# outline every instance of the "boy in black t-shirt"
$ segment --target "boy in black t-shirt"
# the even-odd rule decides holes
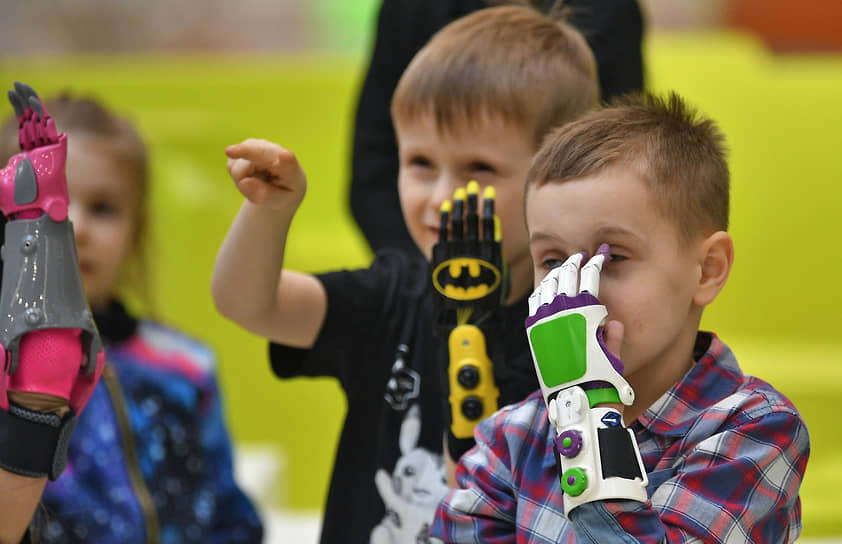
[[[511,324],[500,337],[500,356],[493,362],[500,406],[520,400],[538,387],[522,326],[533,275],[522,205],[526,171],[546,132],[596,105],[599,94],[594,59],[583,38],[572,28],[525,6],[502,6],[478,11],[443,28],[416,56],[400,80],[392,101],[392,113],[399,146],[400,168],[398,183],[402,211],[411,236],[427,260],[397,252],[380,252],[369,269],[314,276],[283,270],[284,248],[291,220],[305,194],[306,178],[293,153],[269,141],[251,139],[227,148],[228,170],[246,199],[219,252],[213,278],[213,295],[220,312],[247,329],[271,340],[272,368],[279,377],[330,376],[338,378],[347,396],[348,410],[337,453],[324,520],[322,542],[425,542],[436,505],[445,494],[447,482],[441,441],[448,419],[442,411],[444,388],[440,382],[440,338],[434,337],[434,300],[429,263],[439,235],[441,204],[470,179],[494,188],[510,285],[502,320]]]

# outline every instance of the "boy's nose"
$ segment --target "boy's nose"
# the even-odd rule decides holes
[[[461,177],[452,175],[444,171],[436,181],[431,198],[431,205],[437,212],[440,208],[443,201],[453,199],[453,194],[456,189],[465,185],[466,181],[461,179]]]

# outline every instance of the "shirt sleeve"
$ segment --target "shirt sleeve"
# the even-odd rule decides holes
[[[461,543],[485,543],[500,544],[516,542],[516,520],[517,506],[515,477],[512,472],[512,445],[519,449],[521,440],[523,428],[510,421],[511,409],[505,408],[478,425],[475,430],[476,445],[460,459],[456,474],[458,488],[452,489],[438,507],[430,534],[446,542]]]
[[[415,258],[399,251],[387,250],[378,254],[369,269],[339,271],[317,276],[327,292],[327,311],[324,322],[314,345],[309,349],[298,349],[270,342],[270,359],[274,373],[280,378],[326,376],[338,378],[343,388],[349,391],[362,383],[370,353],[381,348],[383,337],[401,326],[401,320],[407,310],[407,300],[418,300],[420,291],[425,289],[429,274],[428,265],[420,255]]]
[[[792,542],[800,533],[800,502],[798,494],[809,454],[809,439],[806,426],[798,413],[774,411],[758,417],[740,416],[741,423],[715,434],[700,442],[677,464],[675,474],[653,489],[650,484],[650,503],[643,504],[631,501],[605,501],[579,507],[570,514],[578,542],[593,543],[609,541],[634,543],[689,542],[719,543],[724,542],[767,543]]]

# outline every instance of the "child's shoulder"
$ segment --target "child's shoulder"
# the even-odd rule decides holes
[[[387,249],[378,251],[369,267],[353,270],[337,270],[317,275],[327,292],[328,299],[348,299],[352,306],[371,304],[387,301],[393,302],[397,299],[414,299],[422,297],[429,291],[431,284],[429,263],[420,252],[412,252],[396,249]]]
[[[794,404],[786,395],[764,380],[751,375],[744,375],[744,380],[741,387],[730,396],[719,402],[729,408],[735,418],[751,420],[774,414],[787,414],[801,418],[799,411]]]
[[[781,432],[806,437],[806,426],[802,417],[791,400],[769,383],[757,377],[743,373],[734,355],[726,345],[714,337],[711,347],[689,375],[692,379],[678,388],[675,395],[680,397],[681,416],[675,416],[682,421],[674,425],[676,431],[684,430],[691,441],[699,441],[723,432],[742,432],[750,427],[755,433],[766,429],[771,433]],[[666,409],[661,412],[663,419],[669,419],[670,410]],[[678,414],[677,405],[667,402],[665,406],[673,406],[672,413]]]
[[[215,371],[215,357],[213,352],[207,344],[185,333],[158,322],[147,320],[139,320],[135,335],[126,343],[120,347],[119,352],[126,356],[162,370],[173,371],[184,375],[194,381],[202,381]]]
[[[381,273],[390,273],[410,278],[414,278],[416,282],[429,283],[430,279],[429,262],[419,251],[412,252],[401,249],[382,249],[376,253],[371,265],[370,270],[375,270]]]

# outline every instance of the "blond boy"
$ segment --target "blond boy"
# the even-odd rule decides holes
[[[442,342],[433,336],[433,298],[428,261],[395,252],[380,252],[369,269],[312,275],[284,270],[284,248],[290,223],[305,194],[306,178],[293,153],[265,140],[250,140],[227,148],[229,172],[246,199],[219,252],[213,279],[213,296],[221,313],[251,331],[270,339],[272,367],[278,377],[335,376],[346,391],[348,410],[337,453],[325,514],[322,542],[403,542],[426,537],[434,509],[447,490],[441,446],[445,423],[438,345]],[[598,89],[594,60],[583,38],[568,26],[519,5],[480,10],[447,26],[415,57],[398,86],[391,106],[400,152],[399,190],[403,214],[413,239],[428,260],[438,237],[440,204],[471,179],[496,188],[505,255],[511,271],[511,290],[503,314],[508,323],[523,322],[532,274],[522,211],[523,187],[529,164],[544,135],[553,127],[569,121],[597,103]],[[494,367],[502,403],[515,402],[537,387],[524,336],[516,327],[504,339],[505,357]]]
[[[532,164],[527,183],[526,212],[536,291],[527,324],[542,391],[482,422],[477,429],[477,447],[462,458],[456,475],[459,485],[441,504],[432,534],[450,542],[523,541],[536,542],[792,542],[801,532],[799,489],[810,450],[806,424],[790,401],[767,383],[742,373],[731,350],[712,333],[698,331],[703,309],[715,299],[727,281],[735,253],[728,230],[729,176],[721,134],[712,121],[700,118],[674,94],[665,99],[632,96],[560,128],[548,137]],[[584,323],[590,310],[605,305],[604,343],[586,358],[588,371],[601,360],[610,361],[590,378],[552,381],[553,376],[575,377],[569,366],[576,357],[559,343],[554,354],[534,331],[575,314]],[[634,446],[604,449],[603,437],[628,435]],[[581,252],[596,256],[586,262]],[[586,419],[595,412],[601,419]]]

